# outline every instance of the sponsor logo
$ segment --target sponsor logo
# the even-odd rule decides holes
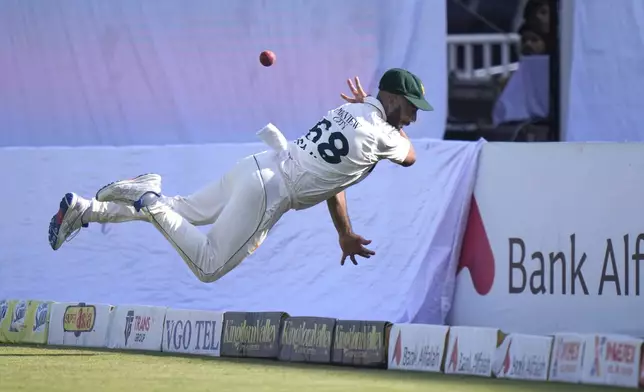
[[[253,324],[249,324],[245,319],[238,325],[236,325],[236,320],[226,320],[224,325],[223,340],[223,344],[232,344],[238,350],[243,346],[248,349],[253,350],[259,350],[261,344],[267,344],[272,345],[277,339],[278,326],[272,324],[270,319],[265,319],[263,325],[259,319]]]
[[[177,351],[189,351],[190,349],[206,351],[215,351],[219,350],[220,338],[215,334],[217,323],[215,320],[197,320],[193,322],[190,320],[166,320],[166,350],[173,349]]]
[[[554,354],[552,376],[555,378],[562,374],[576,374],[579,370],[579,366],[581,355],[582,343],[578,341],[567,341],[561,337],[557,337],[557,349]]]
[[[448,366],[454,373],[460,373],[482,375],[488,375],[490,372],[492,361],[490,355],[481,351],[464,353],[459,350],[458,343],[458,336],[455,340],[450,357],[450,360]]]
[[[311,323],[307,325],[306,321],[302,322],[299,326],[293,328],[293,322],[290,320],[286,320],[281,340],[282,345],[291,345],[295,353],[312,355],[316,353],[318,349],[330,350],[331,345],[332,333],[326,324],[319,325],[316,323]]]
[[[387,366],[387,361],[385,336],[390,324],[386,322],[370,321],[357,321],[341,320],[337,322],[335,330],[332,354],[332,362],[362,366],[382,368]]]
[[[23,330],[25,326],[25,319],[27,311],[27,305],[26,301],[18,301],[15,306],[12,313],[9,329],[10,332],[18,332]]]
[[[602,374],[601,363],[602,352],[607,340],[605,337],[595,336],[594,339],[594,357],[592,362],[592,366],[590,372],[591,376],[601,377]]]
[[[367,355],[368,351],[375,352],[380,352],[383,348],[383,333],[378,330],[377,326],[373,325],[362,325],[360,328],[352,324],[348,331],[344,331],[343,328],[336,328],[334,349],[342,349],[345,353],[351,353],[355,356],[358,355]]]
[[[126,316],[125,323],[124,331],[125,345],[127,346],[130,335],[131,336],[133,320],[134,320],[134,312],[135,311],[132,310],[128,311]]]
[[[147,335],[147,333],[150,329],[151,317],[146,315],[142,316],[140,315],[136,315],[134,310],[129,310],[126,315],[125,320],[125,326],[124,330],[125,344],[127,347],[128,341],[134,331],[134,343],[140,343],[144,342]]]
[[[518,357],[511,353],[512,340],[509,341],[501,371],[501,374],[507,376],[513,376],[519,378],[542,378],[546,376],[547,362],[545,357],[537,355],[525,355]]]
[[[402,356],[401,331],[400,333],[399,331],[394,347],[394,351],[392,357],[392,361],[396,363],[396,365],[400,365],[400,363]]]
[[[456,337],[455,340],[450,357],[450,361],[449,362],[448,367],[452,372],[456,372],[457,367],[458,363],[458,337]]]
[[[594,377],[601,377],[605,374],[616,375],[627,377],[631,377],[637,370],[637,365],[635,361],[637,346],[631,343],[615,341],[610,341],[606,336],[594,336],[594,355],[590,375]]]
[[[514,342],[510,339],[507,346],[504,360],[502,366],[501,373],[507,375],[510,369],[511,364],[512,360],[511,350],[512,342]]]
[[[283,319],[288,318],[288,314],[281,312],[225,312],[224,317],[223,326],[221,335],[220,356],[236,357],[277,358],[280,353],[279,337]]]
[[[94,331],[93,330],[95,324],[96,312],[95,306],[91,305],[87,305],[84,303],[80,303],[76,305],[67,306],[63,318],[63,330],[66,332],[72,332],[77,338],[83,333]]]
[[[45,302],[41,302],[43,303],[39,303],[34,314],[33,332],[42,332],[45,330],[49,308],[49,304]]]
[[[395,366],[417,368],[438,368],[441,361],[441,348],[437,345],[427,345],[427,344],[420,346],[416,345],[412,348],[402,344],[402,331],[399,330],[394,349],[394,353],[391,360],[397,365]]]
[[[1,300],[0,303],[0,325],[6,316],[8,311],[8,302],[5,300]]]
[[[495,261],[491,246],[484,225],[476,199],[472,196],[468,218],[462,244],[462,249],[457,272],[458,275],[463,269],[468,269],[471,277],[474,288],[478,294],[483,296],[489,293],[493,285],[495,277]]]
[[[308,317],[288,317],[283,321],[282,326],[278,359],[283,361],[302,362],[331,363],[331,353],[333,338],[337,320],[332,318]]]

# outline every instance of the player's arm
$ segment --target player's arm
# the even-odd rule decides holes
[[[411,141],[403,130],[404,129],[399,129],[399,132],[401,136],[409,142],[409,149],[406,156],[402,162],[400,162],[400,166],[408,167],[412,165],[416,162],[416,157],[415,150]]]
[[[337,194],[329,199],[327,201],[328,208],[336,230],[340,236],[350,234],[352,231],[351,225],[348,214],[346,199],[346,195],[344,191]]]
[[[343,252],[341,262],[342,266],[348,256],[354,265],[358,265],[354,255],[358,255],[367,258],[376,253],[363,246],[372,242],[365,239],[357,234],[353,233],[347,210],[346,195],[343,190],[326,201],[335,227],[339,235],[339,240],[340,246]]]
[[[384,124],[380,126],[380,132],[377,133],[377,155],[379,159],[387,159],[406,168],[414,164],[416,160],[416,155],[412,144],[405,132],[401,129],[396,129],[388,125],[389,124]]]

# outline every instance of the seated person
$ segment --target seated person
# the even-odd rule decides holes
[[[545,37],[535,29],[526,23],[522,25],[518,32],[521,38],[521,55],[525,56],[534,55],[545,55],[549,54],[549,53]]]

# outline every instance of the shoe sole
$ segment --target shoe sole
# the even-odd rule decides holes
[[[60,230],[69,210],[74,208],[79,199],[74,194],[70,203],[67,202],[67,193],[61,200],[59,206],[59,210],[52,218],[50,225],[49,241],[51,246],[53,250],[58,250],[63,244],[66,240],[59,241],[60,235]],[[52,241],[51,224],[55,221],[57,216],[62,213],[62,217],[59,225],[57,223],[58,229],[54,235],[53,242]]]
[[[104,191],[108,188],[128,183],[140,183],[145,182],[151,180],[157,179],[161,176],[151,173],[145,173],[147,174],[142,174],[131,179],[125,180],[121,180],[110,183],[104,186],[98,190],[95,196],[96,200],[100,202],[107,202],[111,201],[116,202],[120,202],[129,203],[137,201],[135,200],[116,198],[102,198],[100,193]]]

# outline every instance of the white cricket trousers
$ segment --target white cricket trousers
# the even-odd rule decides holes
[[[292,208],[289,193],[279,168],[280,155],[274,152],[263,152],[243,158],[219,180],[206,186],[190,196],[161,197],[155,204],[138,212],[131,206],[110,202],[99,202],[93,199],[89,216],[89,222],[122,222],[134,220],[146,220],[153,224],[173,246],[195,275],[203,282],[214,282],[230,271],[256,250],[265,239],[269,231],[285,212]],[[194,226],[213,224],[206,236]]]

